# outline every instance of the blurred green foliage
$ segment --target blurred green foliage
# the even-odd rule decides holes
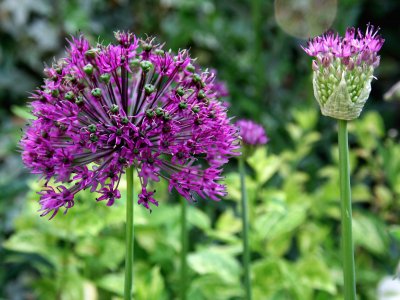
[[[99,35],[106,41],[111,41],[114,30],[131,30],[140,36],[155,35],[173,49],[188,48],[201,65],[218,70],[219,79],[225,81],[229,89],[232,115],[251,118],[264,124],[271,141],[267,147],[259,149],[247,162],[251,222],[252,278],[255,300],[272,299],[341,299],[342,280],[339,245],[339,200],[335,122],[319,115],[312,93],[310,60],[298,46],[305,41],[291,37],[278,26],[274,16],[274,1],[248,0],[217,1],[213,0],[161,0],[139,1],[117,0],[2,0],[0,6],[0,299],[119,299],[123,290],[124,239],[124,199],[111,208],[95,202],[94,195],[82,193],[73,209],[51,221],[39,217],[36,192],[40,185],[22,166],[17,148],[20,132],[28,115],[25,106],[29,92],[41,83],[43,63],[51,64],[53,57],[61,57],[69,35],[82,31],[95,41]],[[399,102],[382,102],[382,95],[400,79],[400,42],[397,22],[400,6],[397,0],[344,0],[339,2],[333,27],[343,33],[347,26],[364,26],[369,22],[380,26],[386,41],[381,53],[382,59],[376,75],[379,79],[373,82],[372,94],[362,118],[351,123],[350,136],[357,274],[359,299],[376,299],[376,286],[382,277],[394,274],[400,255],[400,228],[398,224],[400,187]],[[203,202],[189,207],[190,236],[190,253],[188,259],[190,274],[189,299],[242,299],[241,276],[241,234],[239,179],[233,160],[226,171],[229,196],[219,203]],[[169,197],[164,183],[156,187],[160,206],[151,213],[136,207],[135,290],[138,299],[176,299],[179,291],[179,208],[176,194]]]
[[[277,155],[268,152],[266,148],[260,148],[247,161],[248,175],[247,179],[250,204],[250,243],[252,254],[252,281],[255,299],[341,299],[342,277],[339,247],[340,209],[338,195],[337,148],[326,154],[333,163],[322,166],[313,177],[300,167],[306,160],[313,160],[311,153],[322,141],[321,134],[315,130],[318,111],[294,110],[294,120],[286,125],[293,147]],[[25,295],[32,294],[41,299],[121,299],[123,290],[124,236],[124,187],[121,201],[111,208],[95,201],[89,192],[80,193],[75,207],[66,214],[49,221],[36,215],[39,182],[30,181],[31,192],[23,209],[15,219],[15,232],[2,244],[8,256],[5,262],[7,266],[19,271],[25,285],[31,288]],[[356,253],[358,291],[361,299],[376,299],[376,284],[381,278],[396,268],[400,243],[400,228],[395,222],[400,211],[399,195],[400,155],[388,156],[400,152],[400,145],[383,135],[385,131],[381,117],[376,112],[368,112],[350,127],[353,148],[351,152],[353,184],[354,216],[353,228]],[[189,299],[242,299],[240,255],[242,247],[240,238],[241,222],[239,208],[240,194],[238,173],[234,171],[227,173],[229,196],[224,202],[189,206],[190,248],[188,259],[190,274]],[[150,214],[138,206],[135,213],[136,240],[135,253],[135,291],[137,299],[175,299],[179,292],[180,208],[176,201],[167,198],[165,181],[158,189],[161,205]],[[365,130],[374,123],[373,130]]]

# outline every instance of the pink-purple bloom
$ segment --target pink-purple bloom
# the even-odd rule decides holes
[[[121,196],[118,187],[125,168],[132,165],[136,168],[142,187],[137,202],[150,210],[150,204],[157,206],[158,202],[153,198],[154,192],[147,190],[150,181],[159,181],[160,177],[169,181],[169,190],[175,189],[190,201],[194,200],[196,193],[199,197],[217,200],[226,195],[225,187],[221,182],[222,167],[231,156],[238,155],[238,135],[236,127],[230,123],[225,107],[217,99],[225,93],[215,79],[215,73],[206,71],[200,72],[185,49],[175,55],[170,51],[166,51],[152,39],[141,40],[131,33],[116,32],[117,45],[92,45],[82,36],[72,38],[67,49],[67,57],[46,68],[44,85],[33,93],[31,107],[35,118],[27,127],[21,142],[23,162],[36,174],[40,174],[45,179],[43,190],[39,193],[42,216],[51,213],[52,219],[62,207],[66,211],[73,206],[75,194],[84,189],[99,193],[98,201],[105,201],[110,206]]]
[[[331,31],[321,36],[317,36],[309,41],[307,47],[302,47],[307,54],[317,58],[313,62],[313,68],[315,69],[321,67],[329,67],[334,58],[340,58],[343,64],[347,66],[348,69],[352,70],[356,66],[360,66],[363,62],[376,68],[379,64],[380,59],[377,53],[381,48],[385,40],[378,34],[379,28],[376,31],[373,25],[368,25],[365,33],[362,33],[360,29],[356,30],[352,27],[347,29],[344,37],[340,37],[338,34]]]
[[[254,121],[242,119],[242,120],[237,120],[236,125],[239,129],[240,135],[242,139],[243,144],[252,146],[263,145],[267,143],[268,141],[264,128],[260,125],[254,122]]]
[[[314,95],[320,106],[322,114],[328,116],[338,119],[349,120],[357,118],[360,114],[370,94],[374,69],[380,64],[380,57],[378,53],[384,43],[384,39],[377,33],[379,29],[375,30],[374,26],[368,25],[365,33],[353,28],[347,28],[344,38],[332,32],[329,32],[321,36],[316,37],[309,41],[307,47],[302,47],[305,52],[309,55],[315,57],[312,63]]]

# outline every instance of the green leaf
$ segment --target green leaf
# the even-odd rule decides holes
[[[330,273],[328,266],[324,262],[324,258],[316,255],[310,255],[300,258],[296,265],[297,272],[300,276],[299,279],[299,283],[303,286],[307,286],[315,290],[320,290],[325,291],[333,295],[335,295],[337,292],[334,280]]]
[[[150,272],[140,271],[141,276],[136,278],[135,287],[135,294],[137,299],[150,300],[158,300],[167,299],[167,296],[165,292],[165,285],[164,280],[161,274],[160,267],[154,266]]]
[[[30,111],[29,107],[24,107],[13,105],[11,108],[11,110],[14,115],[19,117],[23,119],[30,120],[36,119],[36,117],[31,114]]]
[[[201,250],[188,256],[188,265],[197,273],[201,275],[208,274],[214,274],[219,276],[220,280],[226,283],[236,283],[239,279],[240,271],[240,267],[236,259],[226,253],[221,251],[211,250]]]
[[[385,228],[384,224],[379,220],[371,215],[365,214],[356,213],[353,217],[353,234],[354,242],[356,246],[360,246],[370,251],[375,254],[383,255],[387,251],[388,241],[388,237]]]
[[[218,219],[216,225],[216,229],[221,232],[233,234],[240,232],[242,229],[242,223],[240,219],[234,215],[233,210],[231,209],[226,209],[221,215]]]
[[[29,230],[26,230],[18,232],[13,235],[7,240],[3,243],[3,247],[6,249],[20,252],[29,253],[42,253],[40,254],[46,253],[47,248],[46,245],[47,241],[45,236],[38,231],[33,229]]]
[[[104,276],[98,280],[97,279],[96,283],[99,287],[103,289],[114,293],[120,296],[123,296],[124,290],[124,274],[122,273],[117,273],[113,274],[109,274]]]
[[[280,166],[281,162],[281,158],[275,155],[267,155],[266,147],[262,147],[257,149],[251,157],[247,159],[248,164],[253,168],[256,174],[257,181],[260,186],[266,183],[278,170]]]
[[[294,205],[284,210],[280,210],[272,209],[261,215],[262,216],[257,217],[254,223],[254,227],[259,235],[268,240],[274,239],[284,234],[293,232],[295,229],[303,223],[306,217],[306,207],[299,205]]]
[[[208,215],[203,212],[194,206],[188,205],[188,213],[187,218],[189,223],[205,231],[211,228],[211,222]]]

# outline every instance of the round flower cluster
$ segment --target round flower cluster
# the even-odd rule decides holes
[[[139,40],[131,33],[117,32],[115,36],[118,43],[107,45],[98,44],[93,47],[82,35],[72,39],[67,50],[67,56],[45,69],[44,85],[32,95],[32,113],[37,118],[30,122],[21,141],[23,162],[35,173],[42,175],[45,181],[40,200],[42,216],[52,212],[51,219],[63,207],[67,210],[73,206],[75,194],[84,188],[99,193],[98,201],[105,201],[111,206],[120,195],[118,187],[125,168],[133,164],[143,186],[137,202],[149,209],[151,203],[157,206],[158,202],[153,197],[154,192],[147,190],[149,181],[158,181],[161,176],[169,181],[169,190],[175,189],[188,200],[195,200],[194,195],[217,200],[226,194],[224,185],[220,182],[222,167],[231,156],[238,155],[238,136],[236,127],[231,124],[224,106],[219,102],[220,86],[215,80],[215,74],[207,71],[201,73],[185,49],[176,55],[163,49],[162,45],[155,44],[153,39]]]
[[[237,120],[236,125],[239,129],[240,135],[242,139],[243,144],[252,146],[263,145],[267,143],[268,141],[264,128],[260,125],[250,120],[241,119],[243,120]]]
[[[368,25],[364,35],[358,28],[357,33],[354,28],[348,28],[344,38],[340,37],[332,32],[329,32],[322,36],[319,36],[309,41],[306,48],[302,47],[307,54],[316,58],[312,63],[314,74],[313,82],[314,86],[314,94],[321,108],[322,114],[340,119],[350,120],[358,117],[361,112],[364,105],[369,96],[374,69],[379,65],[380,58],[377,54],[385,40],[380,36],[372,25]]]

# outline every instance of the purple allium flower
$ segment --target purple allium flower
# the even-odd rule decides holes
[[[350,120],[359,116],[365,103],[369,97],[374,70],[379,64],[380,58],[377,54],[385,40],[377,33],[379,29],[375,30],[374,26],[368,25],[365,33],[353,28],[348,28],[344,37],[340,37],[333,32],[329,32],[324,35],[316,37],[309,41],[306,48],[302,47],[307,54],[316,58],[312,63],[314,77],[313,78],[314,94],[321,108],[322,114],[339,119]]]
[[[107,205],[112,205],[120,196],[118,185],[125,168],[131,165],[135,166],[142,185],[138,203],[149,209],[151,204],[158,205],[151,192],[147,191],[148,181],[158,181],[161,176],[169,181],[169,190],[175,189],[189,200],[193,200],[195,194],[217,200],[226,194],[225,186],[220,183],[222,168],[231,156],[238,155],[237,128],[231,124],[225,109],[217,99],[221,92],[215,80],[215,74],[207,71],[199,72],[186,50],[180,51],[176,56],[170,51],[164,51],[162,45],[155,44],[153,39],[139,40],[133,34],[116,32],[117,44],[91,46],[83,36],[71,39],[66,57],[45,70],[44,85],[32,95],[32,113],[37,118],[30,122],[21,141],[23,162],[35,173],[42,175],[45,181],[40,200],[42,216],[51,213],[53,218],[62,206],[66,211],[74,205],[74,195],[84,188],[100,194],[98,201],[107,201]],[[49,186],[51,180],[56,187]]]
[[[239,129],[240,135],[244,144],[247,145],[254,146],[266,144],[268,141],[264,128],[260,125],[250,120],[241,119],[243,120],[237,120],[236,125]]]

